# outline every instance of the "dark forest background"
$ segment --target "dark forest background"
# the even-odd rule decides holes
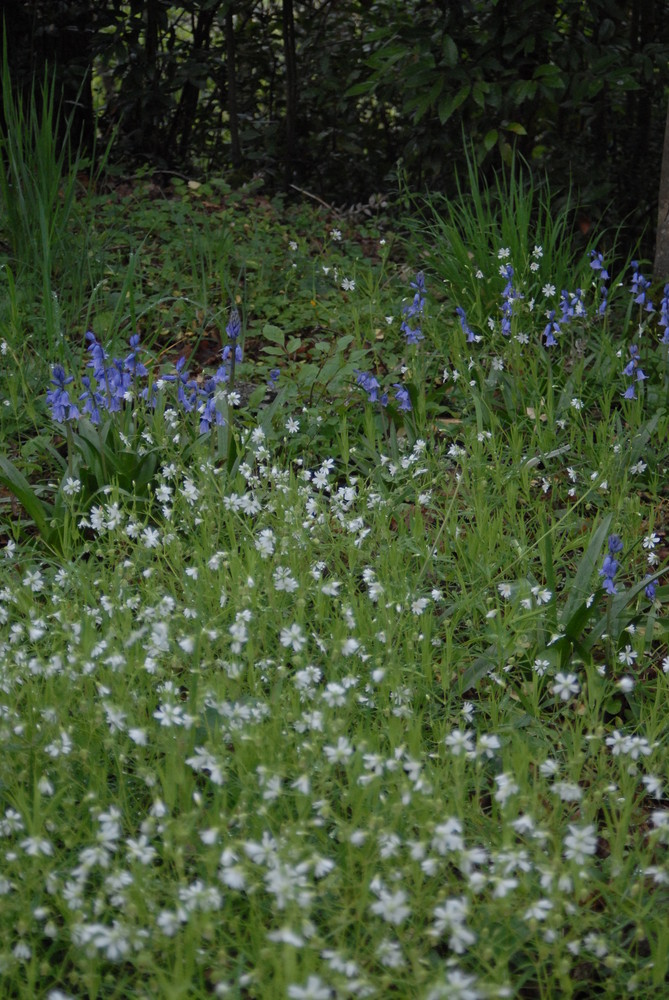
[[[468,141],[484,173],[491,175],[516,151],[556,190],[577,194],[582,227],[623,225],[630,240],[641,238],[648,254],[652,253],[669,82],[669,12],[667,3],[653,0],[618,3],[613,0],[473,0],[461,3],[389,0],[210,0],[176,5],[163,1],[4,0],[5,38],[13,89],[27,97],[48,71],[55,72],[64,112],[72,116],[72,137],[90,151],[103,149],[113,136],[110,162],[129,170],[145,163],[158,171],[224,175],[238,183],[261,174],[268,190],[303,188],[332,204],[348,205],[396,190],[400,171],[411,189],[454,193]]]

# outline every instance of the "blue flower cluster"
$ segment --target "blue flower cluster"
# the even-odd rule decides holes
[[[608,287],[607,283],[611,278],[604,264],[603,254],[593,249],[590,253],[592,259],[590,266],[593,270],[599,273],[600,287],[600,303],[598,309],[598,315],[604,315],[606,311],[608,303]]]
[[[514,268],[509,264],[500,267],[500,273],[506,280],[506,284],[502,292],[502,303],[501,310],[502,314],[501,331],[504,336],[510,336],[511,332],[511,321],[513,313],[513,304],[515,300],[525,297],[514,287],[512,280],[514,275]]]
[[[623,370],[624,375],[634,380],[628,386],[623,395],[624,399],[636,399],[635,386],[637,382],[643,382],[647,377],[641,367],[639,367],[640,355],[639,347],[633,343],[629,348],[630,360]]]
[[[623,544],[621,538],[616,534],[611,534],[608,539],[608,553],[598,574],[604,578],[602,586],[607,593],[614,596],[617,592],[614,581],[619,565],[618,561],[613,557],[623,550]]]
[[[663,297],[660,303],[660,318],[658,322],[661,327],[664,327],[664,333],[661,339],[661,343],[665,344],[669,344],[669,284],[665,284],[663,292]]]
[[[424,337],[419,323],[425,307],[425,278],[423,272],[418,272],[415,281],[410,283],[410,287],[415,290],[413,301],[408,305],[404,306],[402,311],[404,318],[400,327],[405,336],[407,344],[412,345],[419,343]],[[416,325],[411,327],[409,320],[416,321]]]
[[[126,357],[109,359],[108,354],[91,331],[86,336],[89,359],[85,367],[92,373],[83,375],[81,380],[84,390],[76,399],[71,399],[69,387],[74,381],[74,376],[66,374],[62,365],[54,365],[52,370],[51,388],[45,396],[53,419],[59,423],[75,421],[86,415],[95,426],[101,422],[102,414],[119,412],[126,403],[137,397],[147,401],[150,406],[156,407],[156,387],[140,383],[150,375],[148,369],[140,360],[140,338],[138,334],[131,336],[129,342],[130,352]],[[225,421],[216,404],[220,386],[229,381],[231,368],[242,359],[242,349],[238,341],[241,331],[241,321],[237,309],[232,309],[226,331],[231,342],[222,351],[223,364],[200,384],[190,377],[184,356],[176,362],[176,372],[159,376],[162,383],[176,383],[178,402],[187,414],[197,410],[200,418],[200,433],[207,433],[213,425],[222,425]]]
[[[467,322],[466,314],[463,308],[458,306],[455,311],[459,318],[460,324],[463,331],[466,335],[467,343],[474,343],[481,339],[480,336],[476,335]]]
[[[631,266],[633,271],[632,280],[632,293],[634,296],[634,302],[639,305],[644,307],[645,311],[651,313],[655,311],[654,306],[647,293],[650,286],[651,282],[642,275],[639,270],[639,262],[633,259]]]
[[[356,384],[362,387],[367,394],[369,403],[379,402],[381,406],[385,408],[388,403],[388,392],[380,392],[381,386],[377,379],[371,374],[356,369]],[[407,389],[399,383],[395,383],[392,387],[396,389],[395,397],[400,411],[409,412],[412,408],[410,397]]]

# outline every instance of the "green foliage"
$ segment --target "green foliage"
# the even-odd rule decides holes
[[[79,331],[83,313],[111,352],[140,324],[158,405],[129,390],[100,424],[52,422],[45,405],[47,345],[22,335],[36,287],[8,271],[9,298],[0,319],[0,648],[2,663],[0,826],[3,848],[0,966],[5,993],[22,997],[341,997],[447,998],[656,996],[666,984],[667,697],[669,693],[667,550],[667,347],[658,318],[633,300],[625,273],[603,316],[600,279],[588,256],[564,245],[565,218],[513,163],[495,190],[481,181],[471,161],[456,205],[435,199],[395,240],[389,222],[359,226],[218,183],[176,185],[168,197],[145,178],[100,197],[88,240],[106,285],[72,274],[85,296],[62,295],[67,329]],[[201,435],[197,395],[221,360],[231,302],[242,315],[243,359],[236,365],[233,392],[215,401],[227,423]],[[369,400],[356,371],[410,391],[410,413]],[[546,344],[545,313],[578,284],[583,309],[564,319],[555,345]],[[638,347],[645,374],[634,400],[624,398],[629,344]],[[618,533],[615,595],[602,588],[603,553]],[[59,380],[83,409],[78,379],[91,371],[78,359]],[[506,278],[498,268],[514,268],[510,330],[501,332]],[[454,310],[465,307],[480,339],[468,342]],[[419,319],[423,340],[408,344],[401,323]],[[174,360],[187,354],[182,382],[167,382]]]
[[[584,3],[525,0],[511,5],[485,0],[464,11],[457,5],[392,0],[267,4],[260,0],[191,2],[175,7],[166,0],[98,4],[89,19],[78,0],[63,5],[46,0],[24,32],[25,49],[52,36],[56,64],[72,67],[70,82],[83,86],[81,106],[96,106],[98,128],[107,135],[118,129],[114,155],[170,171],[186,169],[217,173],[224,163],[236,184],[261,173],[271,190],[298,185],[334,202],[368,201],[371,193],[395,188],[398,160],[415,191],[424,187],[454,195],[454,168],[462,167],[463,132],[489,176],[517,150],[540,176],[546,171],[556,192],[577,191],[584,227],[603,217],[615,228],[624,220],[634,237],[652,238],[669,77],[669,29],[657,6],[636,0],[613,7],[608,0]],[[72,59],[72,38],[79,39],[79,56]]]

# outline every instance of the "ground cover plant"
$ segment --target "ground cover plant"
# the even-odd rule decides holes
[[[667,689],[669,685],[666,564],[669,289],[650,289],[642,266],[593,246],[573,253],[567,217],[515,172],[491,193],[470,173],[460,203],[431,202],[400,224],[266,201],[257,189],[235,194],[222,182],[155,188],[149,177],[91,194],[71,237],[87,233],[89,269],[61,267],[50,284],[59,303],[59,336],[41,336],[43,274],[5,252],[0,336],[0,740],[0,969],[4,996],[17,998],[382,997],[461,998],[662,997],[668,983]]]

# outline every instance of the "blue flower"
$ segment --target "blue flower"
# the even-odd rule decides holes
[[[656,586],[653,580],[646,585],[645,590],[645,595],[650,602],[654,601],[656,592]]]
[[[610,278],[608,271],[604,268],[603,254],[593,249],[589,252],[592,259],[590,265],[592,269],[599,272],[599,277],[601,281],[608,281]]]
[[[602,586],[610,595],[615,595],[617,592],[614,580],[616,574],[619,567],[619,562],[613,557],[623,550],[623,544],[621,538],[616,534],[611,534],[608,539],[608,544],[609,552],[604,559],[602,568],[598,574],[604,578]]]
[[[70,420],[78,419],[80,415],[78,408],[69,398],[69,393],[65,387],[73,382],[73,376],[67,376],[63,367],[57,364],[53,366],[51,383],[55,388],[46,392],[47,405],[51,408],[52,418],[60,424]]]
[[[217,426],[221,426],[225,424],[225,420],[222,414],[216,407],[218,386],[227,379],[227,374],[220,367],[217,372],[210,378],[205,381],[203,388],[200,393],[204,400],[198,409],[200,416],[200,434],[208,433],[213,423]]]
[[[630,360],[623,370],[623,374],[629,378],[633,378],[638,382],[642,382],[648,378],[643,370],[639,367],[640,354],[639,347],[633,343],[629,348]],[[627,388],[623,395],[624,399],[636,399],[635,384],[633,381]]]
[[[93,331],[88,331],[85,335],[85,340],[89,342],[88,352],[92,359],[87,363],[87,367],[92,368],[95,379],[99,383],[105,382],[105,362],[108,358],[108,355],[102,346],[97,340]]]
[[[623,550],[623,543],[619,535],[615,534],[611,534],[609,537],[608,542],[609,551],[611,555],[615,555]]]
[[[418,272],[415,281],[410,283],[410,287],[415,290],[413,300],[410,304],[403,307],[402,312],[405,317],[401,324],[401,330],[405,335],[407,344],[414,345],[423,339],[422,331],[419,325],[412,327],[407,320],[412,319],[418,319],[422,316],[425,304],[425,278],[423,272]]]
[[[614,580],[619,564],[611,555],[607,555],[604,560],[602,568],[599,572],[600,576],[604,577],[603,587],[609,594],[613,595],[617,593]]]
[[[665,284],[663,297],[660,304],[660,314],[659,325],[665,328],[661,343],[665,344],[669,344],[669,284]]]
[[[133,334],[129,340],[129,345],[131,349],[131,353],[126,358],[124,362],[124,367],[127,372],[130,372],[133,377],[144,377],[148,375],[148,369],[138,360],[140,351],[140,338],[139,334]]]
[[[233,307],[230,312],[228,324],[226,326],[226,332],[229,338],[234,341],[237,340],[241,333],[241,319],[237,308]]]
[[[225,361],[230,361],[232,354],[232,345],[226,345],[222,351],[222,359]],[[242,361],[243,355],[241,344],[235,344],[235,361],[239,363]]]
[[[466,314],[463,308],[458,306],[455,311],[459,318],[460,324],[463,331],[467,337],[467,343],[472,343],[477,341],[477,338],[470,326],[468,324],[466,318]]]
[[[407,412],[412,410],[412,406],[408,391],[408,390],[399,383],[395,383],[393,387],[397,390],[395,397],[398,402],[400,411]]]
[[[503,290],[502,295],[503,300],[501,309],[502,313],[501,330],[504,336],[509,336],[511,333],[511,320],[513,313],[513,304],[516,299],[521,299],[524,297],[518,290],[514,288],[512,281],[514,274],[514,268],[509,264],[500,267],[500,274],[507,280],[507,284]]]
[[[379,394],[380,385],[377,379],[372,375],[360,370],[356,370],[357,377],[356,382],[368,395],[369,402],[379,402],[384,408],[387,404],[387,393]]]
[[[100,423],[100,410],[107,410],[106,398],[92,387],[90,378],[83,375],[81,380],[85,390],[79,397],[79,402],[85,401],[82,409],[84,413],[88,414],[92,423],[96,425]]]
[[[630,263],[633,269],[632,284],[632,293],[635,297],[633,302],[645,307],[645,311],[650,313],[654,312],[654,307],[652,302],[647,295],[647,291],[652,283],[639,272],[639,262],[635,260]]]
[[[186,412],[192,412],[194,408],[197,397],[197,386],[195,381],[189,379],[189,372],[183,372],[186,363],[186,359],[182,356],[176,363],[176,374],[166,375],[162,376],[163,380],[169,382],[178,382],[178,399]]]
[[[548,322],[544,330],[545,344],[546,347],[555,346],[557,343],[554,334],[560,334],[561,330],[559,322],[555,318],[555,310],[550,310],[548,317]]]

